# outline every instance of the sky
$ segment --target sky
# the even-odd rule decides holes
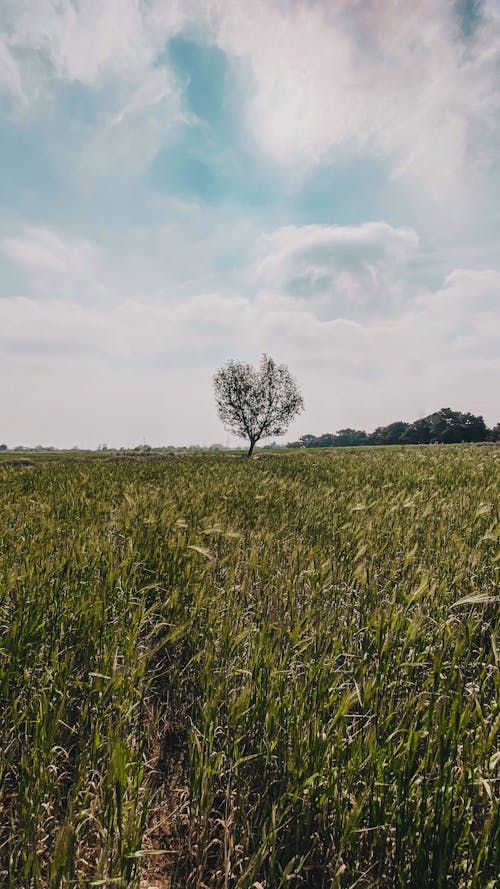
[[[288,365],[303,391],[305,409],[283,440],[350,427],[370,429],[397,419],[411,420],[445,406],[482,414],[490,425],[500,420],[500,4],[493,0],[206,0],[1,0],[0,15],[0,439],[9,445],[108,446],[233,443],[217,418],[211,376],[228,358],[258,363],[263,352]]]

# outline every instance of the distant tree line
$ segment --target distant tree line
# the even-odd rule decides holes
[[[319,436],[308,434],[301,436],[299,440],[288,444],[291,448],[337,447],[371,445],[377,445],[449,443],[500,441],[500,422],[489,430],[482,416],[476,416],[470,413],[464,413],[447,408],[442,409],[411,423],[397,421],[385,426],[377,427],[372,433],[348,428],[339,430],[335,433],[326,433]]]

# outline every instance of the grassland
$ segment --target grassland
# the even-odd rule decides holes
[[[90,885],[280,889],[284,887],[451,887],[455,889],[494,889],[500,867],[499,616],[500,449],[448,447],[281,454],[249,461],[229,456],[181,456],[159,459],[39,459],[32,465],[0,464],[0,884],[8,889]]]

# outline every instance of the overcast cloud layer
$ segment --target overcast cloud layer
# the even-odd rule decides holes
[[[500,420],[500,167],[500,8],[496,0],[415,0],[411,2],[253,0],[6,0],[0,5],[0,438],[10,445],[39,443],[72,446],[231,442],[218,421],[211,392],[211,373],[230,356],[256,362],[263,350],[289,365],[303,389],[307,409],[287,438],[353,426],[367,429],[397,419],[411,419],[444,406],[482,413],[489,424]]]

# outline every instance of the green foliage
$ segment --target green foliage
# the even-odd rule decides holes
[[[0,696],[0,884],[10,889],[96,885],[138,886],[153,841],[149,835],[159,783],[169,781],[152,755],[157,746],[185,767],[184,829],[176,835],[168,877],[177,887],[382,887],[494,889],[500,866],[498,604],[500,457],[498,449],[446,448],[268,455],[249,462],[234,456],[209,455],[120,460],[39,460],[28,466],[0,464]]]
[[[264,353],[258,369],[240,362],[229,361],[215,373],[213,379],[216,402],[219,415],[226,429],[240,437],[249,439],[249,457],[251,456],[256,442],[263,438],[283,435],[294,417],[303,410],[303,399],[296,382],[285,365],[279,365],[269,356]]]
[[[442,444],[493,441],[498,440],[497,426],[490,430],[486,427],[483,417],[451,410],[448,407],[410,423],[396,421],[384,427],[377,427],[371,434],[360,430],[344,429],[334,434],[326,433],[320,436],[304,435],[298,441],[290,443],[288,447],[335,447],[372,445],[419,444]]]

